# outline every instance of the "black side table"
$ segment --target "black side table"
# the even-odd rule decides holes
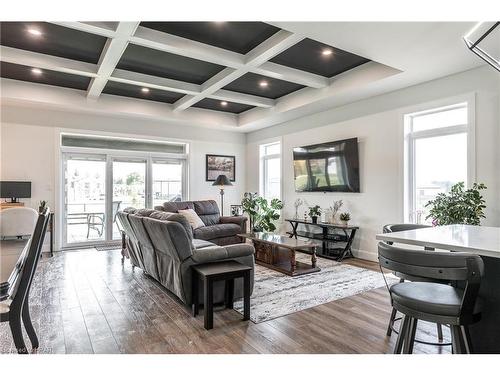
[[[228,308],[233,308],[234,287],[234,279],[242,277],[244,281],[244,315],[243,320],[250,320],[250,283],[251,267],[243,265],[233,260],[221,262],[197,265],[192,267],[192,289],[193,317],[199,313],[199,301],[198,282],[201,278],[203,282],[204,292],[204,327],[208,330],[213,328],[213,282],[225,280],[225,306]]]

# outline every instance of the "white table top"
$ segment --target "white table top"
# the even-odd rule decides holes
[[[389,233],[379,234],[375,237],[380,240],[419,246],[426,246],[441,249],[467,252],[489,257],[500,258],[500,227],[491,227],[464,225],[451,225]]]

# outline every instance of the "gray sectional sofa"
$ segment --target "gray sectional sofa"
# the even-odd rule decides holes
[[[242,243],[223,246],[198,238],[194,238],[192,229],[185,217],[177,213],[148,209],[138,209],[128,208],[117,213],[117,217],[126,236],[128,254],[133,265],[139,267],[173,293],[186,305],[191,305],[192,281],[191,265],[222,261],[232,259],[252,268],[251,285],[253,291],[254,247],[248,244]],[[224,302],[224,281],[214,284],[214,303]],[[242,297],[243,288],[242,280],[235,280],[234,299]],[[203,295],[201,291],[199,303],[203,303]],[[199,290],[204,291],[200,284]]]
[[[179,210],[189,209],[193,209],[206,226],[193,230],[193,238],[209,241],[222,246],[232,244],[246,242],[236,234],[246,233],[247,218],[242,216],[227,217],[221,216],[217,203],[212,200],[206,200],[202,201],[165,202],[162,206],[155,206],[155,210],[175,213]]]

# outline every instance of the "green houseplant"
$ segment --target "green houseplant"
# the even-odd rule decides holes
[[[277,229],[274,222],[280,218],[280,214],[279,211],[283,208],[283,204],[279,199],[275,198],[268,202],[268,200],[260,196],[256,193],[245,193],[241,203],[244,212],[248,214],[250,222],[251,231],[258,232],[262,231],[271,232]]]
[[[427,203],[425,207],[430,207],[429,213],[425,219],[431,218],[433,225],[446,225],[457,224],[480,225],[481,218],[485,218],[483,209],[485,208],[485,201],[480,191],[487,189],[483,183],[478,184],[474,183],[471,189],[465,189],[464,182],[460,182],[452,186],[449,193],[440,193],[432,200]]]
[[[344,225],[347,225],[351,218],[350,214],[347,212],[342,212],[339,217],[341,221],[342,221]]]
[[[321,214],[321,209],[319,205],[314,205],[316,206],[309,207],[309,213],[308,215],[310,216],[313,223],[317,223],[317,220],[318,218]]]

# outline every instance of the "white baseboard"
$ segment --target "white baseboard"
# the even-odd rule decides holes
[[[353,252],[354,257],[361,259],[367,260],[369,261],[378,262],[378,256],[376,252],[373,252],[364,250],[356,249],[352,249],[352,254]]]

